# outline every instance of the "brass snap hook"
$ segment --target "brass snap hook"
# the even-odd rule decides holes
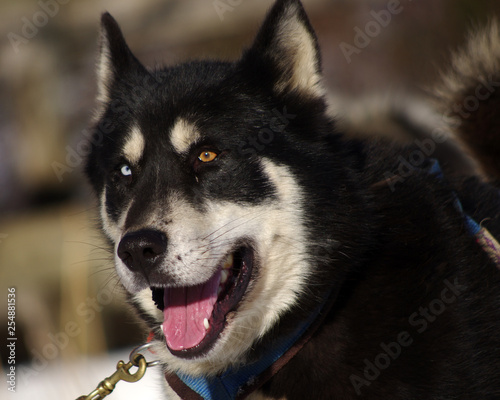
[[[149,343],[133,349],[130,354],[128,364],[120,360],[117,364],[117,370],[113,374],[102,381],[93,392],[86,396],[81,396],[76,400],[98,400],[103,399],[112,392],[119,381],[136,382],[140,380],[145,374],[147,367],[158,365],[161,361],[157,360],[148,363],[141,352],[149,348],[153,345]],[[129,372],[132,367],[137,367],[137,370],[133,373]]]

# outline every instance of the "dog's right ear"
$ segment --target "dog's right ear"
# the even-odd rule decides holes
[[[321,83],[321,58],[317,38],[300,0],[277,0],[269,12],[257,35],[253,45],[244,56],[242,61],[247,62],[254,71],[261,71],[262,80],[271,77],[273,89],[278,93],[285,93],[295,91],[313,98],[321,98],[324,94],[324,89]]]
[[[107,12],[101,16],[101,25],[98,62],[97,69],[98,90],[97,99],[101,104],[105,104],[109,102],[111,89],[114,83],[121,77],[134,70],[141,69],[145,69],[132,53],[126,43],[117,21]]]

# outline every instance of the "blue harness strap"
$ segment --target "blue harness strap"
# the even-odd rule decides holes
[[[302,336],[321,311],[319,308],[310,318],[303,323],[291,334],[276,343],[263,354],[265,355],[256,362],[237,368],[233,368],[227,371],[222,375],[210,378],[200,377],[193,377],[178,373],[178,377],[189,387],[207,400],[232,400],[242,393],[245,386],[251,385],[256,378],[279,359]]]
[[[459,213],[463,216],[465,226],[469,234],[475,237],[477,242],[483,249],[500,270],[500,244],[490,232],[484,227],[483,227],[465,212],[457,194],[452,192],[454,199],[454,206]],[[444,176],[438,161],[435,159],[431,159],[428,169],[429,174],[436,176],[439,180],[444,180]]]

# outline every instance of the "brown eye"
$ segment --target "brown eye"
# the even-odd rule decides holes
[[[205,151],[201,153],[198,158],[201,162],[207,163],[212,161],[215,160],[218,155],[214,152],[210,151]]]

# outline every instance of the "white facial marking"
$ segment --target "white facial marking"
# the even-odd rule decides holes
[[[107,236],[113,241],[117,240],[120,236],[120,231],[117,225],[109,218],[106,207],[106,189],[104,189],[101,195],[100,202],[100,213],[103,229]]]
[[[200,137],[199,133],[194,125],[181,118],[179,118],[175,123],[172,129],[170,137],[172,145],[177,153],[182,154],[189,150],[189,149]]]
[[[142,290],[134,295],[134,299],[138,302],[143,310],[153,317],[160,321],[159,326],[160,331],[163,332],[163,313],[155,305],[152,300],[152,294],[151,289],[147,288]]]
[[[137,164],[141,158],[143,154],[145,146],[145,140],[143,135],[138,127],[134,126],[128,135],[122,150],[125,158],[133,164]]]

